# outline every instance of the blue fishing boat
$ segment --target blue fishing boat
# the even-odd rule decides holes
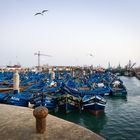
[[[56,107],[55,101],[51,96],[50,98],[47,94],[41,93],[39,93],[39,94],[30,99],[30,106],[31,104],[33,108],[35,108],[39,106],[43,106],[47,108],[48,108],[49,111],[54,111]]]
[[[13,93],[9,93],[7,97],[4,99],[4,103],[8,104],[13,105],[19,106],[28,107],[28,105],[31,95],[27,93],[15,93],[17,94]]]
[[[125,87],[117,88],[116,87],[111,89],[111,94],[112,96],[121,97],[126,97],[127,95],[127,91]]]
[[[100,112],[104,112],[105,107],[106,103],[106,101],[102,96],[98,95],[92,95],[94,96],[89,95],[85,95],[82,99],[82,103],[83,109],[88,111],[91,112],[91,113],[96,115],[97,114]]]
[[[127,94],[127,90],[123,83],[120,79],[118,81],[118,79],[114,81],[111,83],[111,94],[110,95],[118,97],[125,97]]]
[[[0,103],[5,103],[5,100],[9,95],[5,93],[0,93]]]
[[[68,113],[75,110],[80,110],[81,106],[81,97],[77,94],[73,94],[66,85],[64,85],[61,91],[58,91],[62,94],[56,98],[57,106],[58,111]]]

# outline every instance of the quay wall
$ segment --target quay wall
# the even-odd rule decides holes
[[[36,123],[35,119],[33,115],[33,109],[22,107],[20,107],[9,105],[0,104],[0,139],[3,140],[104,140],[104,138],[85,128],[70,122],[63,120],[51,115],[48,115],[46,119],[47,119],[46,128],[47,129],[44,134],[40,134],[36,133]]]

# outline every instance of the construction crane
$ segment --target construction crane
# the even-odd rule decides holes
[[[39,50],[38,53],[35,53],[33,54],[38,56],[38,71],[40,68],[40,56],[46,56],[51,57],[51,55],[41,54]]]
[[[137,64],[135,63],[134,62],[130,68],[131,69]]]
[[[132,71],[132,69],[136,64],[137,63],[132,63],[130,59],[127,65],[126,64],[126,69],[130,71],[131,69]]]

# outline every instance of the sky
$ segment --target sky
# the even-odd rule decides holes
[[[87,65],[100,66],[107,67],[109,62],[113,67],[118,65],[125,66],[129,60],[136,63],[136,65],[140,67],[140,0],[0,0],[0,66],[13,65],[19,63],[21,64],[21,66],[29,67],[37,65],[37,56],[33,54],[39,52],[43,54],[51,55],[51,57],[41,56],[41,65],[47,64],[52,65],[64,65],[83,66]],[[35,12],[40,12],[45,9],[48,9],[48,12],[43,15],[34,16]]]

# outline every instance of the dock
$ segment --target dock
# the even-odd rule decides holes
[[[15,106],[9,105],[0,104],[0,139],[5,140],[57,140],[55,139],[60,140],[104,140],[104,138],[89,130],[76,124],[72,123],[56,117],[49,114],[47,117],[47,120],[46,131],[44,134],[40,134],[36,133],[36,129],[35,125],[36,125],[35,119],[33,115],[33,109],[29,108]]]

